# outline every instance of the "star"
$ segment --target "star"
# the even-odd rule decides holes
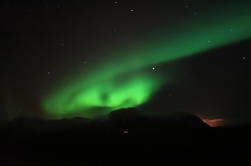
[[[58,44],[60,45],[58,46],[64,47],[65,45],[65,43],[63,42]]]
[[[194,10],[193,15],[198,15],[198,13],[199,12],[195,11]]]
[[[248,59],[244,56],[244,57],[241,58],[244,60]]]
[[[81,61],[81,64],[82,62],[85,66],[88,62],[89,61]]]
[[[134,9],[130,9],[130,12],[134,12],[135,10]]]
[[[152,70],[155,71],[157,69],[154,67],[152,67]]]
[[[187,3],[187,5],[185,5],[185,8],[189,8],[190,7]]]
[[[113,32],[117,32],[117,28],[113,28]]]

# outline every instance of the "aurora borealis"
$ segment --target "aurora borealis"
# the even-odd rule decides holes
[[[153,66],[163,63],[165,63],[183,58],[220,47],[245,40],[251,38],[251,22],[250,18],[251,14],[250,9],[241,5],[225,12],[225,14],[208,12],[205,16],[199,17],[195,19],[188,18],[189,21],[182,27],[177,27],[175,34],[169,34],[164,31],[162,35],[158,35],[151,37],[141,45],[131,50],[121,50],[114,52],[113,51],[104,53],[107,57],[103,63],[95,66],[89,73],[82,74],[81,71],[73,77],[66,77],[70,80],[64,85],[57,89],[53,90],[52,94],[45,98],[43,105],[44,109],[49,115],[57,118],[61,118],[71,116],[94,117],[106,114],[116,109],[132,107],[140,105],[148,101],[153,93],[160,88],[163,83],[167,84],[176,78],[168,78],[169,74],[164,75],[158,74],[151,70]]]
[[[251,115],[246,109],[248,105],[246,99],[247,73],[249,66],[249,44],[251,36],[251,3],[246,1],[235,1],[219,2],[192,0],[162,1],[151,1],[143,2],[135,0],[121,1],[88,1],[84,2],[59,0],[54,2],[46,0],[42,1],[21,3],[17,1],[8,1],[3,1],[2,10],[6,17],[3,21],[3,49],[1,65],[1,73],[3,80],[1,84],[1,105],[0,120],[9,120],[17,118],[34,117],[45,119],[59,119],[79,117],[86,118],[96,118],[103,117],[115,110],[124,108],[135,107],[143,112],[151,111],[163,115],[169,112],[178,111],[188,112],[199,115],[205,119],[222,119],[226,122],[233,120],[242,121]]]
[[[251,128],[250,76],[251,64],[251,0],[100,0],[0,0],[1,19],[0,80],[0,131],[1,137],[0,166],[31,165],[71,165],[128,165],[172,165],[220,164],[225,165],[246,163],[250,158],[251,137],[247,134]]]

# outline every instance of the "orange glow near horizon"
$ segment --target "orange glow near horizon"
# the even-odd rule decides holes
[[[219,118],[217,119],[202,119],[202,121],[212,127],[214,127],[223,126],[224,120],[224,119]]]

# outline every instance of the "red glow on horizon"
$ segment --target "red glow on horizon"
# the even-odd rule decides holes
[[[224,119],[219,118],[217,119],[202,119],[202,121],[212,127],[224,126],[223,125]]]

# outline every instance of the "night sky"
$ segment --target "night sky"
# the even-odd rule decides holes
[[[19,118],[35,117],[49,119],[58,119],[76,117],[96,118],[106,115],[112,111],[123,108],[136,107],[146,112],[155,112],[163,115],[176,111],[190,112],[204,119],[223,119],[226,124],[236,124],[250,122],[251,115],[249,102],[248,79],[250,73],[251,19],[251,2],[245,1],[216,1],[186,0],[166,1],[150,0],[146,2],[137,0],[105,1],[59,0],[55,1],[45,0],[28,1],[2,0],[1,5],[1,65],[1,95],[0,120],[8,120]]]

